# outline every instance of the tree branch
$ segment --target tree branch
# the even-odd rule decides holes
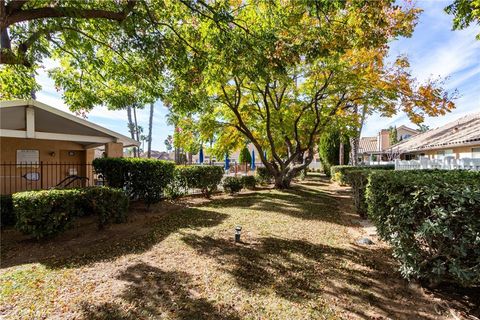
[[[135,2],[134,0],[129,0],[124,10],[117,12],[107,10],[95,9],[81,9],[73,7],[47,7],[24,10],[16,10],[6,17],[5,26],[6,27],[16,23],[39,19],[52,18],[72,18],[95,19],[104,19],[118,21],[120,22],[124,20],[133,9]]]

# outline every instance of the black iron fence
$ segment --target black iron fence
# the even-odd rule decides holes
[[[0,194],[11,194],[16,192],[34,190],[58,188],[70,188],[83,187],[103,184],[103,182],[95,172],[91,163],[55,163],[34,162],[30,163],[0,163]]]

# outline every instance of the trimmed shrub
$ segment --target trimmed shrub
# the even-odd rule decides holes
[[[242,186],[247,189],[251,189],[252,190],[256,188],[256,180],[254,176],[250,176],[246,175],[248,176],[242,176],[241,178]]]
[[[112,223],[121,223],[126,221],[129,204],[129,200],[125,193],[120,189],[115,189],[107,187],[91,187],[87,188],[81,189],[81,201],[87,205],[83,205],[84,212],[93,214],[98,217],[98,227],[103,229],[105,225]]]
[[[13,209],[12,196],[10,195],[0,195],[0,224],[2,227],[5,226],[12,226],[14,225],[16,221]]]
[[[124,221],[128,210],[128,198],[122,190],[105,187],[92,187],[80,189],[58,189],[22,192],[14,194],[12,197],[14,212],[17,220],[15,227],[23,233],[31,235],[37,239],[49,237],[59,234],[69,228],[76,217],[93,214],[98,216],[98,224],[99,228],[103,228],[107,223],[114,222],[118,223]]]
[[[187,179],[183,177],[183,172],[180,168],[182,167],[175,167],[174,172],[173,178],[170,184],[169,183],[165,189],[165,196],[171,199],[175,199],[180,197],[188,193]]]
[[[175,168],[175,177],[177,181],[175,182],[178,186],[178,190],[190,188],[195,189],[200,189],[203,195],[208,198],[217,188],[217,187],[221,182],[224,172],[224,168],[219,166],[199,165],[194,165],[190,166],[179,166]]]
[[[358,166],[344,165],[338,165],[334,166],[330,166],[330,175],[332,180],[337,182],[341,185],[346,185],[347,183],[345,176],[346,171],[353,169],[358,169],[359,167]]]
[[[420,171],[392,171],[374,172],[370,174],[367,192],[368,214],[376,226],[380,236],[392,245],[394,254],[401,264],[400,271],[404,277],[428,280],[432,283],[451,282],[463,285],[480,284],[480,173],[464,171]]]
[[[231,194],[237,193],[240,192],[243,187],[242,181],[241,178],[233,176],[229,177],[225,177],[225,178],[223,182],[223,187],[225,191]]]
[[[344,176],[345,182],[351,186],[352,190],[352,196],[354,203],[356,211],[361,217],[366,217],[368,209],[365,196],[366,189],[368,182],[368,176],[375,170],[367,169],[357,169],[349,169]]]
[[[395,167],[394,164],[389,164],[385,165],[380,165],[360,166],[342,165],[334,166],[330,167],[331,177],[332,180],[337,182],[341,185],[345,185],[348,184],[348,180],[346,176],[349,171],[352,170],[364,169],[379,170],[394,170]]]
[[[257,167],[256,169],[255,176],[256,180],[261,184],[264,185],[269,184],[272,182],[273,178],[273,176],[267,168],[263,167]]]
[[[175,164],[172,162],[154,159],[134,158],[96,158],[93,163],[96,172],[102,175],[110,187],[125,189],[130,198],[136,200],[142,200],[148,206],[161,200],[164,196],[165,190],[169,184],[173,181]]]
[[[62,232],[70,227],[75,216],[79,215],[79,209],[77,204],[81,197],[80,191],[76,189],[67,189],[63,190],[50,190],[32,191],[16,193],[12,196],[14,209],[17,220],[16,223],[16,228],[22,232],[33,236],[38,239],[53,236]]]

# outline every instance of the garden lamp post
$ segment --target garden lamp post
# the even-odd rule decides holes
[[[242,227],[240,226],[236,226],[235,229],[235,242],[240,242],[240,239]]]

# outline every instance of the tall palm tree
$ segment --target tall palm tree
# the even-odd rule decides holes
[[[152,127],[154,108],[154,103],[151,103],[150,106],[150,111],[149,124],[149,128],[147,140],[148,144],[147,149],[147,157],[150,158],[151,156],[151,151],[152,133]]]

